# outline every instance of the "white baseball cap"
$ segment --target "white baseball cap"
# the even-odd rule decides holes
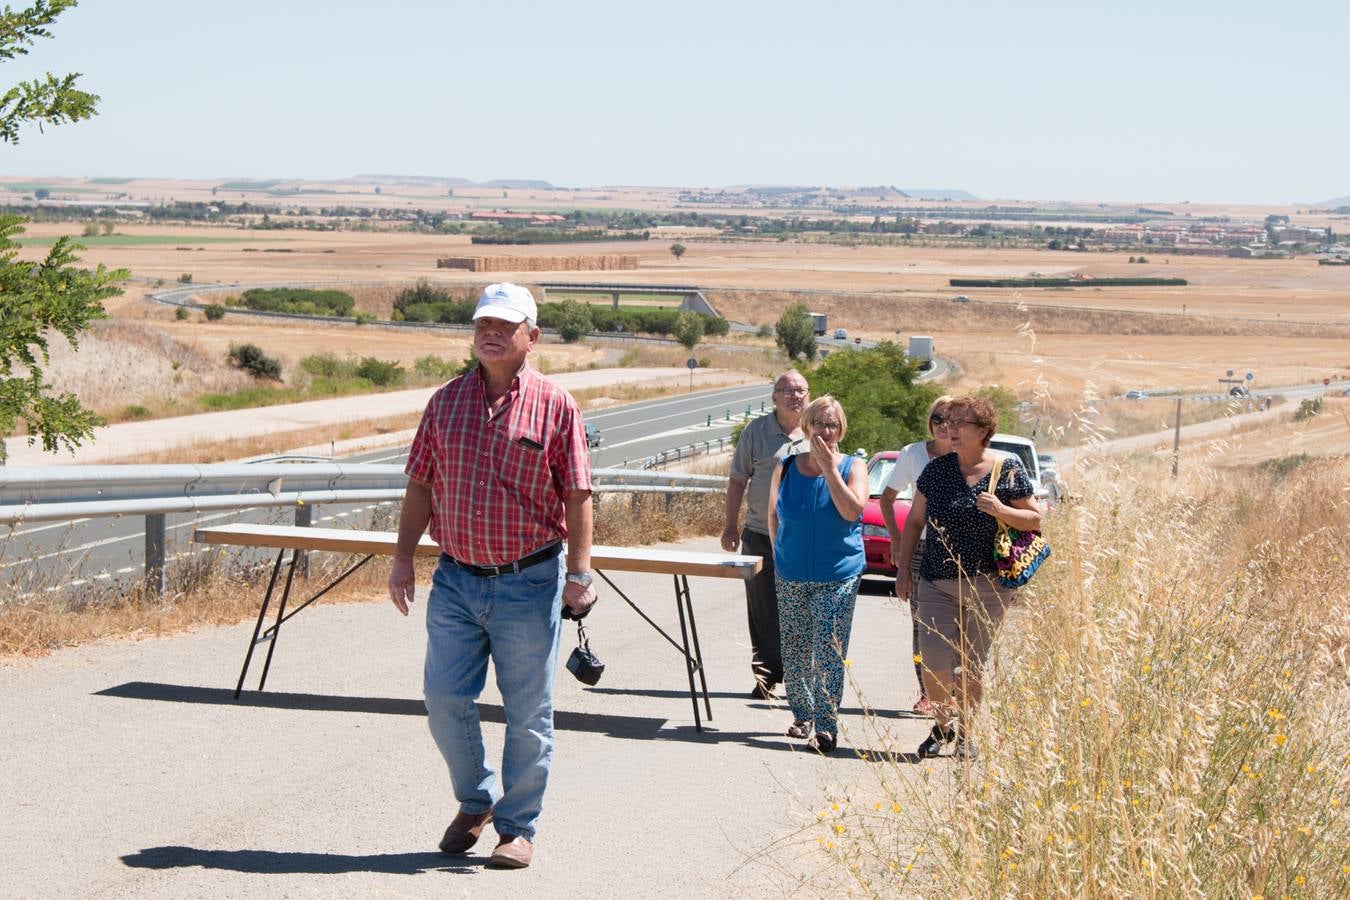
[[[473,318],[491,317],[514,323],[518,323],[527,319],[536,323],[538,318],[536,303],[531,293],[527,288],[511,283],[495,283],[487,286],[479,297]]]

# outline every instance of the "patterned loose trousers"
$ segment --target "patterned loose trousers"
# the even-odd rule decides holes
[[[832,582],[789,581],[780,576],[775,579],[777,595],[786,695],[795,720],[811,723],[817,733],[837,735],[837,713],[842,697],[844,670],[860,576]]]

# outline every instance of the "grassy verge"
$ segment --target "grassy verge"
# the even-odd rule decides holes
[[[1009,620],[971,733],[981,753],[976,761],[917,763],[889,737],[884,720],[865,719],[866,735],[848,735],[853,745],[890,749],[874,755],[870,781],[837,787],[837,802],[804,830],[818,839],[823,883],[868,896],[1162,896],[1325,897],[1350,895],[1350,594],[1342,565],[1350,511],[1344,492],[1324,489],[1350,481],[1350,462],[1323,461],[1220,472],[1207,468],[1174,482],[1160,463],[1136,462],[1081,475],[1082,494],[1046,523],[1055,556]]]

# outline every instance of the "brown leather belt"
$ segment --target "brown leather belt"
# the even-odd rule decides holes
[[[517,573],[524,569],[544,561],[555,558],[561,553],[563,545],[561,541],[556,541],[539,550],[513,562],[497,565],[480,566],[466,563],[451,557],[447,554],[441,554],[444,558],[448,559],[467,572],[478,577],[493,577]]]

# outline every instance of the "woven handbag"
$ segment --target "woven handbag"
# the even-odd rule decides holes
[[[998,530],[995,536],[993,553],[997,566],[998,580],[1003,587],[1017,588],[1026,584],[1051,554],[1051,547],[1039,531],[1020,531],[996,519]],[[990,492],[995,493],[1002,471],[1003,458],[999,457],[994,460],[990,478]]]

